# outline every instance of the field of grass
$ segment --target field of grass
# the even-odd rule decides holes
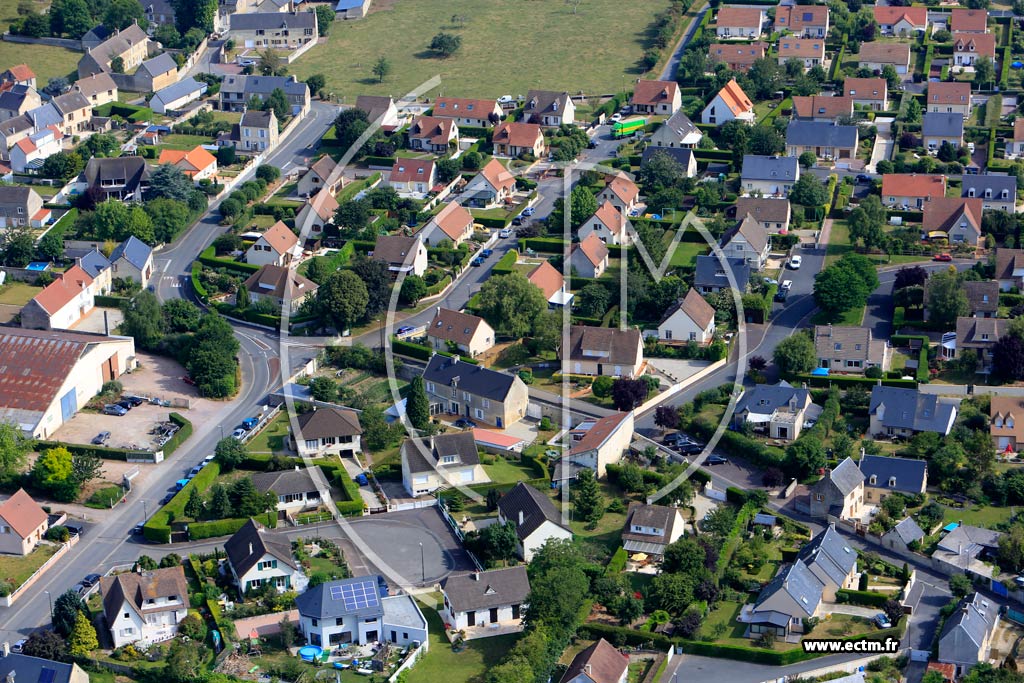
[[[27,303],[37,294],[42,291],[42,287],[33,286],[26,283],[14,281],[9,281],[0,288],[0,304],[13,305],[21,306]]]
[[[531,469],[504,457],[497,456],[493,464],[484,464],[484,470],[490,478],[494,484],[513,483],[533,478],[533,472]]]
[[[40,544],[32,553],[23,557],[19,556],[5,555],[0,556],[0,580],[8,580],[16,587],[23,583],[43,564],[56,553],[59,546],[46,544]]]
[[[76,70],[77,64],[83,53],[62,48],[39,45],[29,45],[0,41],[0,63],[4,68],[23,63],[28,64],[36,74],[38,87],[44,87],[50,77],[59,76],[67,77]],[[0,25],[3,31],[7,30],[12,20],[17,17],[18,0],[0,0]],[[49,0],[33,0],[32,4],[36,12],[45,13],[50,5]]]
[[[453,652],[450,644],[444,634],[443,622],[435,610],[425,606],[420,606],[428,623],[429,639],[429,652],[408,672],[407,683],[435,683],[439,681],[458,681],[462,683],[482,683],[486,672],[496,665],[518,639],[519,635],[507,635],[484,638],[468,641],[464,651],[457,653]]]
[[[210,144],[214,141],[208,137],[199,135],[169,134],[160,138],[159,149],[178,150],[190,150],[199,145]]]
[[[696,256],[707,254],[710,249],[706,244],[690,242],[679,242],[669,264],[674,267],[694,267]]]
[[[944,524],[959,521],[967,525],[985,528],[991,528],[996,525],[1009,520],[1013,512],[1010,507],[981,506],[976,506],[969,508],[959,508],[945,507]]]
[[[848,223],[844,220],[833,220],[828,242],[827,247],[825,263],[826,267],[847,253],[852,252],[853,248],[850,242],[850,237]]]
[[[836,325],[849,326],[861,326],[863,319],[867,305],[851,309],[843,313],[838,320],[828,320],[823,311],[819,311],[812,317],[811,324],[826,324],[830,322]]]
[[[274,420],[247,444],[248,450],[254,453],[260,453],[281,452],[284,447],[284,440],[289,430],[289,420],[286,412],[281,412]]]
[[[479,0],[449,0],[442,5],[435,2],[400,2],[372,8],[369,17],[359,22],[334,22],[326,43],[313,48],[290,69],[301,79],[316,72],[327,75],[327,90],[351,103],[358,94],[405,94],[437,74],[442,82],[433,95],[485,97],[525,94],[530,88],[606,93],[622,90],[643,73],[638,64],[648,43],[648,30],[655,15],[669,5],[663,0],[636,0],[626,3],[609,0],[588,0],[574,8],[572,3],[555,2],[531,3],[527,12],[511,12],[507,3],[490,3]],[[443,31],[462,36],[462,48],[449,59],[438,59],[427,48],[433,36]],[[388,58],[392,71],[381,84],[371,71],[379,56]],[[585,67],[580,63],[580,45],[587,45]],[[464,26],[452,25],[452,16],[465,17]],[[501,58],[501,54],[516,55],[515,59]]]

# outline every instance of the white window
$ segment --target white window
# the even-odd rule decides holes
[[[484,414],[483,410],[479,409],[475,409],[475,415],[477,419],[482,419],[484,418]]]
[[[429,392],[433,393],[435,390],[435,386],[433,382],[427,382],[426,385],[426,390]]]

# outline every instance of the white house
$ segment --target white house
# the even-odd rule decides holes
[[[142,572],[129,572],[101,578],[100,583],[105,619],[115,648],[134,643],[145,645],[169,640],[177,634],[178,623],[188,614],[188,587],[182,566],[177,566]]]
[[[29,329],[70,329],[89,313],[94,307],[94,299],[93,278],[76,264],[60,275],[21,309],[21,327]]]
[[[556,481],[566,481],[583,467],[593,470],[597,478],[604,477],[608,464],[617,464],[622,458],[633,439],[634,416],[631,412],[618,412],[602,418],[587,418],[570,431],[570,449],[559,462],[554,476]]]
[[[277,499],[276,508],[280,518],[284,519],[296,513],[306,510],[315,509],[321,505],[322,501],[317,482],[318,479],[326,484],[323,473],[318,466],[311,468],[301,468],[270,472],[256,472],[250,476],[257,491],[266,494],[272,493]]]
[[[704,109],[701,114],[701,122],[710,125],[721,125],[732,120],[740,120],[752,124],[755,117],[753,103],[736,81],[732,79],[726,84]]]
[[[373,251],[370,255],[373,259],[385,262],[393,277],[397,278],[400,273],[413,274],[421,277],[427,269],[428,261],[428,252],[419,236],[407,237],[400,235],[386,235],[377,237]]]
[[[293,446],[301,457],[318,457],[336,454],[340,457],[352,457],[361,452],[361,438],[362,430],[355,410],[326,407],[299,414],[295,419],[298,431],[292,433],[291,438]]]
[[[664,341],[692,341],[701,344],[706,344],[713,340],[715,332],[715,310],[695,288],[691,288],[684,297],[676,302],[666,313],[658,325],[657,332],[658,339]]]
[[[621,245],[626,245],[630,243],[629,230],[628,232],[629,221],[624,213],[617,209],[611,201],[606,200],[599,207],[597,211],[580,225],[578,229],[578,235],[581,241],[586,239],[593,235],[600,239],[604,244]]]
[[[559,683],[628,683],[630,657],[624,654],[603,638],[601,638],[576,655],[561,678]]]
[[[636,209],[640,194],[639,188],[632,179],[623,173],[619,173],[610,179],[605,188],[598,193],[597,200],[601,203],[610,202],[618,212],[626,214]]]
[[[473,218],[469,211],[464,208],[456,200],[446,204],[442,210],[433,216],[416,235],[427,246],[437,246],[447,242],[453,247],[457,247],[472,236],[473,230]]]
[[[442,620],[453,628],[467,631],[467,638],[495,635],[520,627],[523,618],[530,589],[526,568],[523,564],[512,567],[471,573],[450,575],[441,582],[443,601]]]
[[[246,262],[258,265],[271,265],[286,266],[294,259],[301,256],[301,247],[297,236],[284,222],[278,221],[273,226],[260,236],[252,246],[246,251]]]
[[[678,507],[647,504],[634,502],[630,503],[622,535],[623,548],[630,554],[641,553],[658,558],[664,555],[665,548],[680,538],[685,531],[685,523]]]
[[[56,125],[50,125],[20,140],[9,149],[12,170],[18,173],[22,173],[39,170],[46,159],[54,154],[61,151],[64,136]]]
[[[407,439],[401,447],[402,480],[405,490],[413,497],[427,495],[441,487],[486,483],[490,481],[481,463],[473,434],[470,430],[423,438]]]
[[[335,213],[339,206],[337,201],[327,188],[323,188],[305,202],[295,217],[295,226],[300,235],[316,238],[320,236],[327,225],[333,223]]]
[[[728,258],[744,258],[753,271],[760,271],[766,265],[770,249],[770,237],[763,225],[749,214],[740,218],[739,222],[722,236],[721,249]]]
[[[591,233],[572,245],[570,252],[570,267],[580,276],[586,278],[598,278],[602,276],[608,266],[609,251],[605,243],[595,233]]]
[[[0,504],[0,553],[25,556],[32,552],[43,538],[49,526],[47,513],[32,498],[24,489],[20,489]]]
[[[250,591],[269,583],[279,592],[290,590],[301,591],[308,582],[292,556],[290,542],[284,537],[279,539],[270,534],[262,524],[250,519],[233,535],[224,544],[228,567],[234,582],[243,596]]]
[[[535,552],[551,539],[568,540],[572,538],[572,532],[561,524],[559,512],[549,498],[532,486],[519,482],[500,499],[498,505],[498,518],[500,523],[512,522],[515,526],[518,541],[517,552],[524,561],[529,562]]]
[[[365,645],[380,641],[385,641],[401,647],[417,644],[426,644],[428,630],[426,620],[410,595],[389,596],[387,584],[380,575],[369,575],[332,581],[310,588],[296,598],[295,602],[299,615],[299,628],[310,644],[328,648],[350,644]]]

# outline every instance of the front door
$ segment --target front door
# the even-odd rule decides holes
[[[476,625],[476,615],[475,611],[471,611],[467,613],[467,624],[471,627]]]
[[[597,373],[596,371],[597,376],[602,376],[603,374],[603,364],[599,363],[597,365]]]
[[[457,415],[459,414],[459,405],[458,403],[453,401],[451,404],[451,410],[450,412]]]
[[[498,608],[492,607],[489,611],[490,623],[498,623]]]

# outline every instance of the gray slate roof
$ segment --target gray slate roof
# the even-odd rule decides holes
[[[162,89],[156,92],[152,99],[161,102],[166,106],[169,103],[181,98],[197,92],[205,92],[208,86],[204,83],[197,81],[193,78],[189,77]]]
[[[786,145],[805,146],[827,146],[839,148],[851,148],[857,146],[858,134],[858,126],[846,125],[836,125],[831,122],[824,122],[795,120],[789,123],[786,134]]]
[[[855,463],[849,456],[840,463],[827,475],[844,496],[848,494],[852,491],[864,480],[864,476]]]
[[[27,112],[25,114],[32,123],[35,128],[40,129],[50,125],[55,125],[60,126],[63,122],[63,115],[53,102],[51,101]],[[5,129],[14,125],[9,121],[3,124]]]
[[[820,567],[836,586],[841,587],[856,565],[857,554],[833,527],[829,526],[800,549],[797,557],[807,565]]]
[[[724,274],[719,275],[722,270],[718,257],[711,255],[701,255],[696,258],[694,283],[694,287],[729,287],[729,282]],[[726,258],[725,263],[735,276],[736,283],[743,291],[747,287],[750,277],[750,267],[743,258]]]
[[[243,30],[272,30],[284,28],[291,30],[299,30],[309,28],[316,28],[316,20],[315,13],[303,11],[290,13],[271,12],[257,13],[232,14],[230,18],[230,30],[234,31]]]
[[[885,535],[888,536],[892,535],[899,538],[904,544],[908,545],[913,542],[923,539],[926,535],[917,523],[910,516],[901,521]]]
[[[994,280],[984,280],[980,281],[967,281],[960,284],[967,297],[972,312],[986,312],[994,314],[998,311],[998,305],[999,283]]]
[[[787,405],[794,399],[797,406],[802,408],[806,403],[810,392],[805,388],[794,387],[783,380],[775,385],[758,384],[753,388],[745,392],[736,404],[735,413],[739,414],[748,409],[754,412],[769,413],[774,410]]]
[[[94,249],[87,253],[78,260],[78,265],[93,278],[97,277],[100,273],[111,267],[111,263],[102,253]]]
[[[866,485],[870,485],[871,477],[875,476],[877,482],[873,486],[911,493],[920,493],[925,485],[927,477],[927,462],[923,460],[875,455],[866,455],[860,459],[860,469],[865,474]],[[888,482],[894,478],[896,483],[891,487]]]
[[[992,626],[999,606],[989,603],[981,594],[975,593],[962,599],[957,608],[947,619],[944,624],[939,643],[939,654],[940,660],[954,659],[961,661],[969,661],[976,660],[989,630]],[[944,644],[952,641],[946,639],[953,631],[960,631],[975,647],[969,652],[948,652]],[[961,640],[958,644],[962,647],[968,644]]]
[[[535,531],[547,520],[562,527],[559,512],[548,497],[533,487],[520,481],[498,501],[498,509],[505,519],[513,522],[516,526],[517,535],[521,541],[526,538]],[[523,522],[519,524],[520,514],[522,512]]]
[[[738,221],[735,226],[723,234],[720,244],[724,249],[737,235],[741,235],[754,252],[761,254],[768,245],[769,237],[767,230],[756,218],[748,214],[744,216],[737,216]]]
[[[318,439],[323,437],[352,436],[362,434],[362,429],[355,411],[332,408],[319,408],[313,411],[301,414],[296,419],[300,433],[300,438],[307,439]]]
[[[381,600],[386,594],[386,586],[379,575],[370,575],[337,580],[328,582],[309,588],[295,598],[295,603],[300,615],[320,619],[331,619],[347,616],[370,619],[382,617],[384,613],[384,607]],[[378,599],[374,605],[352,609],[347,609],[344,600],[332,598],[332,588],[350,585],[364,584],[369,581],[373,582],[378,591]]]
[[[123,258],[135,267],[142,270],[152,254],[152,248],[133,235],[131,235],[111,252],[110,262],[113,263],[122,258]]]
[[[666,154],[680,165],[684,171],[689,167],[690,161],[693,157],[693,150],[686,148],[674,148],[654,146],[649,146],[644,149],[641,159],[641,166],[646,166],[655,154]]]
[[[74,665],[21,654],[10,653],[0,658],[0,679],[5,680],[10,676],[19,683],[68,683],[71,678]]]
[[[1017,186],[1015,177],[1004,175],[978,175],[966,174],[961,176],[962,188],[961,197],[968,197],[970,189],[975,189],[974,197],[985,198],[985,191],[990,189],[992,198],[999,198],[1005,189],[1008,193],[1008,197],[1012,199],[1016,197]]]
[[[950,137],[962,137],[964,126],[963,117],[961,113],[937,112],[925,112],[922,123],[922,135],[927,136]]]
[[[799,173],[798,161],[796,157],[761,156],[757,155],[744,155],[741,176],[745,180],[763,180],[767,181],[794,182],[798,179]]]
[[[247,97],[254,94],[267,97],[277,88],[282,89],[289,96],[302,96],[308,91],[308,87],[305,83],[297,81],[293,76],[230,75],[225,77],[221,87],[221,92],[230,93],[241,93]]]
[[[448,387],[455,383],[460,390],[486,399],[504,402],[516,377],[467,362],[439,355],[433,355],[423,373],[424,382],[431,382],[439,386]]]
[[[785,591],[808,617],[813,615],[822,598],[823,586],[802,560],[798,560],[783,568],[762,590],[755,603],[754,610],[765,601],[780,591]]]
[[[920,393],[913,389],[877,385],[873,387],[869,407],[869,414],[874,415],[880,406],[884,406],[884,412],[881,424],[886,427],[909,429],[917,431],[933,431],[944,435],[951,420],[956,412],[956,405],[950,402],[940,401],[938,396]]]
[[[940,549],[955,553],[973,556],[979,555],[983,550],[993,550],[998,548],[999,539],[1002,534],[999,532],[983,528],[962,524],[948,533],[939,540],[937,545]]]
[[[150,59],[145,61],[139,66],[139,70],[154,76],[158,76],[168,72],[177,70],[177,64],[171,55],[165,52]]]
[[[268,553],[293,569],[297,568],[292,555],[290,544],[286,537],[281,540],[270,535],[262,525],[251,519],[224,543],[224,547],[228,560],[235,571],[238,577],[242,577],[250,570]]]
[[[251,478],[256,489],[262,493],[272,491],[279,496],[317,491],[317,486],[313,477],[307,468],[270,472],[257,472],[252,474]],[[319,466],[314,467],[319,471]]]
[[[512,567],[468,574],[450,575],[442,581],[441,587],[454,611],[458,612],[473,611],[524,603],[529,595],[530,587],[525,564]]]
[[[23,186],[0,185],[0,205],[21,206],[25,206],[31,196],[35,191],[31,187]]]
[[[407,461],[411,474],[435,471],[439,468],[453,468],[479,464],[480,460],[474,436],[471,430],[415,439],[408,439],[403,443],[401,451]],[[442,464],[441,459],[447,455],[458,455],[458,461],[450,464]]]

